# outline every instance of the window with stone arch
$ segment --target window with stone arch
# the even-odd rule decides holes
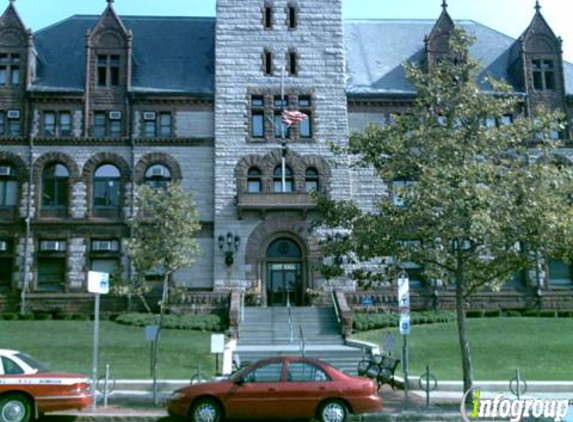
[[[0,166],[0,208],[11,209],[16,207],[18,199],[18,182],[15,168],[11,164],[3,163]]]
[[[320,175],[317,169],[313,167],[306,169],[305,176],[305,189],[307,193],[314,192],[320,192]]]
[[[262,193],[262,173],[260,169],[256,167],[252,167],[248,170],[247,177],[247,193]]]
[[[282,165],[278,165],[274,170],[273,175],[273,191],[276,193],[290,193],[294,192],[294,175],[292,170],[289,166],[285,166],[284,172],[285,174],[284,181],[285,179],[284,190],[283,187],[283,172]]]
[[[121,198],[121,172],[114,164],[102,164],[95,170],[93,178],[93,208],[95,216],[102,217],[117,217],[119,213]]]
[[[60,163],[54,163],[45,167],[42,173],[42,197],[41,204],[42,208],[63,210],[67,208],[69,203],[69,179],[70,173],[68,168],[64,165]]]
[[[172,180],[172,174],[170,169],[165,165],[160,163],[156,163],[149,166],[146,170],[144,178],[144,184],[150,186],[154,188],[166,188]]]

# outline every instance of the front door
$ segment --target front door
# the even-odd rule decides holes
[[[266,286],[267,302],[268,306],[286,306],[288,302],[292,305],[300,305],[303,297],[302,291],[304,287],[302,251],[298,244],[292,240],[287,238],[279,238],[271,243],[267,250],[266,275]]]
[[[291,305],[298,305],[300,286],[302,279],[301,263],[268,263],[268,284],[267,297],[269,306],[286,306],[289,301]]]

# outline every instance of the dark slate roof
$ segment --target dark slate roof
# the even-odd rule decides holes
[[[347,91],[349,95],[395,95],[414,94],[414,90],[406,78],[402,65],[407,61],[422,63],[424,59],[424,38],[431,33],[436,21],[432,20],[354,20],[345,22],[345,37],[347,66]],[[513,83],[508,71],[510,65],[511,47],[516,43],[514,39],[485,26],[470,20],[456,21],[456,25],[463,27],[468,33],[476,36],[477,40],[472,47],[472,53],[484,69],[480,78],[484,79],[487,75]],[[565,62],[565,72],[567,93],[573,94],[573,65]],[[488,86],[484,83],[481,87],[488,90]],[[515,91],[519,91],[518,87],[514,86]]]
[[[133,72],[132,87],[134,91],[209,94],[214,93],[214,44],[215,18],[167,17],[149,17],[121,16],[122,21],[128,30],[133,31]],[[34,90],[83,91],[85,87],[86,57],[86,32],[95,26],[100,16],[77,15],[35,33],[35,42],[39,57],[38,80],[34,86]]]
[[[214,95],[215,18],[121,16],[124,25],[133,32],[134,48],[132,89],[137,92],[182,93]],[[394,95],[414,94],[413,89],[405,77],[402,65],[405,61],[423,62],[424,56],[424,37],[429,34],[435,24],[435,20],[359,20],[345,22],[345,35],[347,66],[347,90],[349,95]],[[32,89],[39,91],[83,91],[85,82],[85,44],[87,31],[95,26],[100,16],[76,15],[35,33],[35,42],[39,57],[38,78]],[[508,72],[511,48],[516,40],[473,21],[464,20],[455,22],[477,37],[477,42],[471,50],[484,68],[484,74],[511,81]],[[566,91],[573,96],[573,65],[565,63]]]

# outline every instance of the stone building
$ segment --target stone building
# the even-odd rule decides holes
[[[573,97],[573,67],[562,59],[561,41],[545,21],[538,4],[530,25],[518,41],[473,21],[452,21],[444,2],[439,20],[383,20],[343,21],[341,0],[217,0],[217,18],[117,16],[110,0],[101,16],[74,16],[34,33],[27,30],[11,0],[0,21],[0,309],[17,307],[23,287],[31,303],[58,306],[85,300],[87,271],[93,269],[131,276],[125,246],[135,186],[146,182],[156,186],[177,180],[195,196],[203,228],[198,236],[201,252],[192,268],[177,273],[175,282],[194,295],[217,301],[234,287],[260,292],[263,304],[280,305],[286,301],[285,287],[292,290],[291,300],[303,305],[307,289],[320,289],[325,283],[316,269],[322,258],[316,234],[309,230],[314,204],[310,191],[317,190],[338,199],[354,199],[367,209],[388,190],[370,171],[350,168],[350,158],[333,156],[329,144],[345,145],[350,132],[362,130],[368,122],[388,124],[392,114],[407,111],[415,95],[400,66],[407,60],[428,63],[445,53],[453,25],[459,25],[478,38],[473,51],[487,73],[509,82],[525,98],[520,113],[530,116],[540,103],[565,111],[571,121]],[[563,262],[548,260],[536,282],[544,291],[569,295],[573,286],[571,268]],[[283,109],[300,110],[308,119],[287,129],[280,121]],[[518,298],[526,295],[531,283],[515,280],[508,285]],[[340,279],[336,283],[351,293],[355,285]],[[573,151],[562,149],[564,160],[569,161]],[[572,137],[570,132],[554,136]]]

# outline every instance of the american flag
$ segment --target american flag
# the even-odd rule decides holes
[[[298,122],[301,122],[307,119],[308,117],[307,115],[299,111],[295,110],[285,110],[282,114],[282,122],[288,126],[290,126]]]

